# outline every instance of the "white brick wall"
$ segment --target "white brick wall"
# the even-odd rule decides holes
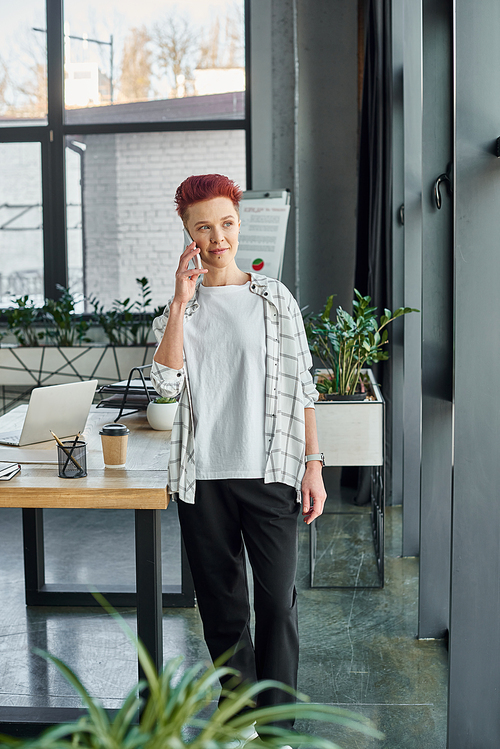
[[[112,289],[111,279],[115,281],[119,264],[117,244],[118,223],[117,214],[116,141],[116,135],[92,135],[85,139],[87,147],[83,159],[83,168],[85,240],[85,268],[87,297],[97,297],[107,308],[117,296]]]
[[[86,259],[87,288],[89,294],[96,295],[108,307],[114,299],[136,298],[138,289],[135,279],[144,276],[149,279],[153,290],[153,305],[163,304],[173,292],[174,276],[183,242],[182,225],[173,207],[173,197],[178,184],[189,175],[215,172],[227,174],[245,190],[245,140],[243,131],[195,131],[189,132],[116,134],[85,136],[86,150],[84,160]]]

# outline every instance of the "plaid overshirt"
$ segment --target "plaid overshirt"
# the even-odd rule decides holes
[[[251,274],[250,291],[261,296],[265,300],[264,309],[266,334],[265,441],[267,449],[264,483],[279,482],[296,487],[299,500],[301,483],[305,467],[305,435],[304,408],[313,407],[318,395],[311,376],[312,358],[309,350],[301,313],[296,301],[287,288],[280,281],[257,274]],[[153,360],[151,382],[162,397],[175,397],[181,393],[172,431],[168,472],[168,485],[171,492],[188,503],[194,503],[196,478],[192,403],[189,380],[185,367],[176,371]],[[171,299],[162,316],[155,318],[153,328],[157,341],[161,341],[167,323]],[[197,290],[185,308],[185,321],[195,314],[199,307]]]

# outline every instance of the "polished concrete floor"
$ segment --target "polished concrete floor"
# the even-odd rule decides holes
[[[369,716],[387,737],[379,742],[334,726],[298,726],[337,741],[344,749],[444,749],[446,743],[447,655],[442,642],[416,641],[417,618],[418,560],[401,558],[401,507],[386,510],[386,588],[335,589],[309,586],[309,530],[301,523],[299,527],[299,567],[297,579],[301,641],[299,688],[315,701],[339,705]],[[114,622],[100,610],[24,607],[21,510],[0,508],[0,705],[77,706],[81,703],[61,676],[31,651],[38,646],[62,658],[76,670],[92,694],[101,698],[106,707],[116,707],[137,678],[135,652]],[[104,588],[108,582],[134,584],[133,513],[125,511],[71,510],[48,510],[44,512],[47,582],[81,582]],[[327,469],[328,489],[327,514],[319,520],[315,577],[315,585],[376,584],[377,577],[367,509],[352,506],[345,491],[339,492],[337,470]],[[196,609],[165,609],[164,614],[164,658],[184,654],[186,666],[208,658]],[[164,582],[179,583],[179,535],[175,504],[162,514],[163,574]],[[135,625],[134,610],[122,611],[131,626]]]

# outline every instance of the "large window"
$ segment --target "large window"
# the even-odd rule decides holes
[[[124,121],[152,121],[168,119],[185,119],[187,114],[201,112],[198,101],[178,102],[184,99],[212,96],[210,117],[222,118],[232,115],[222,94],[238,92],[237,103],[239,117],[243,115],[245,82],[244,15],[243,0],[220,0],[211,4],[197,0],[185,0],[182,4],[153,0],[143,3],[124,3],[117,0],[104,0],[97,8],[80,0],[64,0],[65,26],[65,86],[66,122],[74,124],[116,121],[117,115]]]
[[[25,0],[21,13],[15,5],[3,12],[0,33],[0,306],[7,307],[14,296],[27,294],[38,303],[46,296],[58,296],[58,286],[69,286],[73,292],[97,297],[105,304],[137,293],[136,278],[148,277],[152,285],[154,305],[162,304],[172,291],[173,275],[182,245],[182,232],[171,201],[177,184],[189,174],[217,171],[233,177],[243,188],[252,189],[246,167],[249,138],[249,108],[244,76],[246,66],[244,10],[247,0],[185,0],[184,4],[155,0],[133,3],[104,0],[99,4],[82,0],[49,0]]]

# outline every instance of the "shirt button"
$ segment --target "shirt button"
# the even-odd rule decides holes
[[[255,290],[256,287],[254,283],[251,287],[252,290]]]
[[[177,373],[177,377],[181,377],[183,375],[181,374],[183,373],[179,372]]]
[[[268,294],[268,292],[264,292],[264,296],[267,296]]]

